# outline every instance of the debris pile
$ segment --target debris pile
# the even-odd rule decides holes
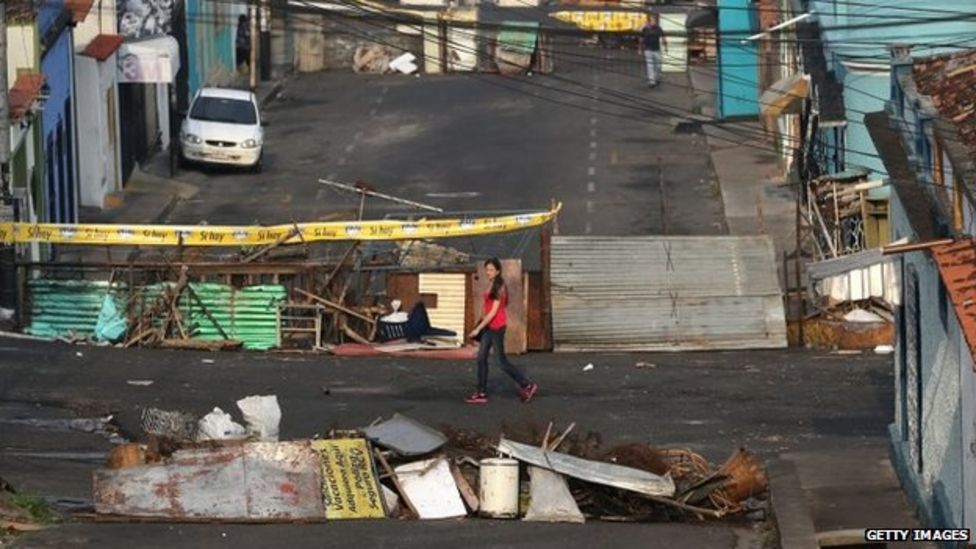
[[[18,494],[16,490],[0,476],[0,546],[2,546],[6,534],[14,534],[32,532],[44,529],[55,519],[52,511],[42,501]]]
[[[231,418],[221,423],[229,426],[227,436],[202,436],[207,419],[198,421],[183,412],[146,411],[144,425],[150,440],[148,445],[128,444],[117,447],[107,467],[94,473],[95,520],[148,520],[171,521],[212,520],[234,522],[300,522],[384,517],[427,520],[475,516],[533,521],[582,523],[588,520],[636,521],[714,519],[765,509],[766,475],[761,464],[745,450],[737,450],[721,467],[714,467],[701,456],[687,449],[660,449],[634,443],[603,449],[598,433],[574,434],[575,423],[558,433],[550,423],[543,436],[536,430],[520,436],[496,436],[450,428],[442,432],[400,414],[357,430],[333,431],[323,438],[278,442],[254,425],[268,419],[275,431],[281,410],[265,396],[267,408],[259,421],[247,416],[247,438],[242,438]]]
[[[544,227],[559,211],[558,203],[545,213],[516,212],[488,217],[446,213],[442,208],[384,194],[365,181],[348,184],[321,178],[322,186],[358,197],[358,210],[333,213],[315,222],[257,226],[120,227],[109,232],[122,240],[106,242],[106,260],[88,258],[82,263],[57,262],[20,265],[23,298],[15,312],[17,327],[30,337],[74,343],[213,351],[242,348],[249,350],[326,351],[351,343],[338,351],[349,355],[458,350],[477,307],[477,267],[472,252],[487,243],[481,253],[522,255],[529,230]],[[367,201],[378,200],[422,211],[373,221],[365,220]],[[412,323],[424,328],[414,337],[391,338],[383,329],[393,324]],[[393,60],[396,71],[416,71],[415,56],[407,52]],[[435,325],[450,328],[449,334],[433,330],[425,311],[413,308],[420,301],[430,308]],[[112,260],[113,246],[134,247],[124,260]],[[472,344],[461,355],[445,353],[451,359],[472,358],[476,351]],[[513,284],[529,287],[520,266]],[[390,307],[397,298],[407,303],[403,312]],[[439,243],[442,239],[469,236],[453,245]],[[398,313],[408,318],[393,323],[383,318]],[[0,310],[0,323],[10,314]]]

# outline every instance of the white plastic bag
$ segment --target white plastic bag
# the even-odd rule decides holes
[[[277,442],[279,437],[279,427],[281,416],[281,411],[275,394],[266,396],[250,396],[237,401],[237,405],[243,414],[247,427],[248,434],[254,436],[260,441],[269,442]]]
[[[233,421],[232,417],[218,407],[198,421],[197,441],[222,440],[227,440],[244,438],[247,434],[243,426]]]

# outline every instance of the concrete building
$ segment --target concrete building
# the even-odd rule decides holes
[[[40,68],[49,93],[41,118],[42,122],[45,194],[43,207],[48,221],[60,223],[72,223],[78,221],[78,193],[76,105],[74,90],[74,78],[75,70],[72,31],[73,25],[83,20],[88,11],[80,1],[67,3],[63,0],[50,0],[37,7],[35,22],[41,50]]]
[[[121,170],[121,142],[119,128],[119,98],[117,81],[118,65],[117,51],[122,44],[122,37],[117,34],[118,25],[114,0],[97,0],[88,3],[89,11],[86,18],[75,25],[73,33],[75,60],[75,89],[77,108],[77,123],[79,135],[85,136],[78,143],[79,200],[81,206],[103,208],[106,195],[122,189],[124,180]]]
[[[826,141],[816,146],[828,150],[827,157],[843,159],[824,173],[862,167],[871,170],[874,175],[884,176],[884,167],[864,122],[865,114],[882,110],[889,96],[890,77],[889,46],[896,44],[913,44],[917,55],[931,55],[960,50],[958,37],[976,31],[976,21],[961,16],[967,14],[976,15],[976,4],[967,0],[865,0],[858,2],[835,2],[828,0],[807,0],[806,8],[815,10],[827,71],[842,87],[844,124],[833,126],[842,130],[816,136]]]
[[[719,118],[751,117],[759,114],[759,62],[757,44],[753,41],[743,43],[744,39],[756,32],[758,28],[758,22],[750,0],[718,0],[718,69],[717,110]]]
[[[884,111],[868,114],[864,121],[892,182],[891,214],[892,238],[923,242],[952,236],[956,242],[900,255],[896,260],[901,280],[901,305],[898,317],[895,362],[895,420],[890,429],[895,467],[906,491],[916,503],[921,516],[930,526],[976,528],[976,372],[974,366],[976,331],[973,310],[976,299],[976,288],[969,282],[976,273],[976,243],[972,236],[976,212],[974,159],[976,155],[976,121],[968,114],[976,97],[976,51],[913,59],[899,49],[891,65],[890,98]]]

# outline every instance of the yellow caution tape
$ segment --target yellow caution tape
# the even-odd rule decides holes
[[[4,244],[17,244],[34,242],[56,244],[164,246],[253,246],[266,244],[332,241],[388,241],[418,239],[431,239],[498,234],[541,226],[555,218],[561,208],[559,203],[553,210],[506,216],[450,219],[424,219],[416,221],[382,220],[355,222],[318,222],[263,227],[245,226],[90,224],[54,224],[0,223],[0,241]],[[292,234],[297,227],[299,234]]]
[[[638,31],[647,23],[647,14],[638,12],[612,11],[560,11],[550,15],[561,21],[574,24],[584,30],[596,32],[625,32]]]

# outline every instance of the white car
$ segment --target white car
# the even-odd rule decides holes
[[[204,88],[198,91],[183,122],[180,134],[181,156],[184,161],[248,167],[256,171],[261,171],[264,135],[263,126],[255,95],[251,91],[220,88]]]

